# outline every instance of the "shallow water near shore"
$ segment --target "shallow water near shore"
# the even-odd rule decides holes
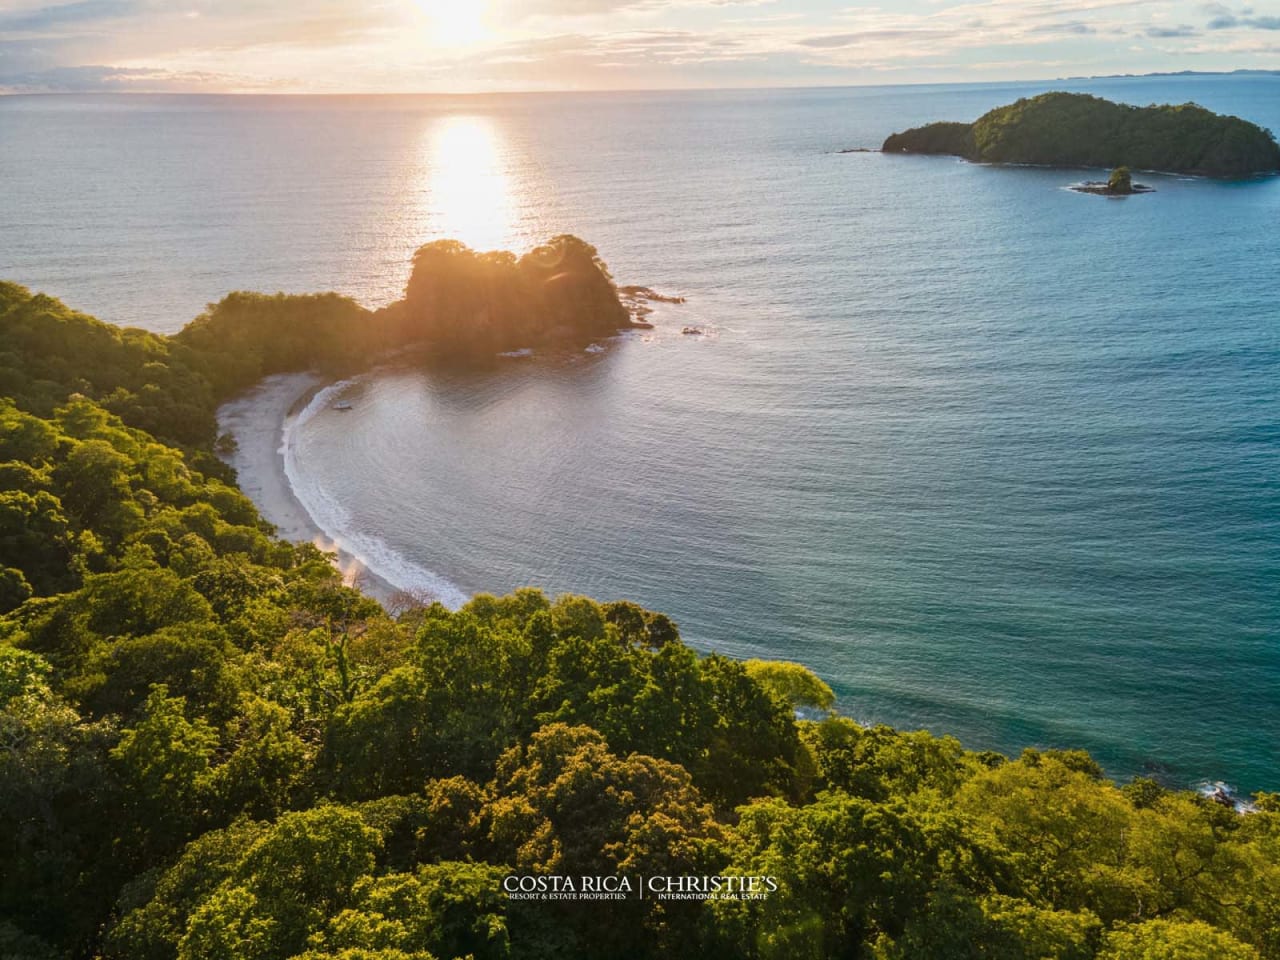
[[[396,297],[414,245],[442,235],[516,249],[563,230],[595,242],[619,280],[689,297],[655,312],[656,330],[611,340],[602,352],[503,358],[490,369],[446,376],[390,367],[319,396],[295,422],[284,462],[310,517],[393,584],[450,599],[529,584],[639,602],[673,615],[692,644],[737,655],[792,658],[817,669],[856,718],[956,734],[969,747],[1085,746],[1118,777],[1147,772],[1182,785],[1206,777],[1248,790],[1280,787],[1280,278],[1280,180],[1227,183],[1143,174],[1157,193],[1106,202],[1065,189],[1094,173],[975,166],[944,158],[836,153],[928,119],[972,119],[987,108],[1054,85],[1141,103],[1189,100],[1280,128],[1280,81],[1254,77],[809,91],[504,98],[169,99],[3,103],[0,173],[18,175],[19,205],[7,207],[0,232],[2,272],[110,319],[174,330],[206,301],[235,288],[343,289],[374,305]],[[54,149],[74,132],[107,178],[76,194],[77,157]],[[8,130],[51,151],[39,170],[18,162]]]

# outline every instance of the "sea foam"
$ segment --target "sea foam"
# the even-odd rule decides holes
[[[357,380],[341,380],[318,391],[301,411],[286,418],[282,426],[280,453],[283,459],[284,472],[293,494],[315,526],[340,552],[356,560],[360,565],[398,590],[439,601],[456,610],[470,599],[468,592],[441,575],[406,558],[379,536],[360,530],[351,511],[312,474],[308,473],[299,462],[296,438],[299,432]]]

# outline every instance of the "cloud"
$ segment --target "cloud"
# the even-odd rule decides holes
[[[80,0],[82,1],[0,13],[0,31],[7,33],[44,33],[62,27],[72,26],[128,17],[145,11],[148,4],[137,0]]]
[[[1252,8],[1246,7],[1237,12],[1219,2],[1203,5],[1202,11],[1212,17],[1206,25],[1209,30],[1248,29],[1272,31],[1280,29],[1280,16],[1254,16]]]
[[[103,58],[116,61],[147,54],[166,54],[185,49],[253,47],[269,44],[326,46],[395,26],[401,21],[396,4],[355,4],[348,0],[285,0],[269,4],[254,0],[189,0],[177,4],[163,0],[76,0],[72,2],[0,11],[0,35],[11,41],[26,37],[37,47],[74,41],[93,44]]]
[[[237,88],[251,82],[246,78],[224,74],[199,71],[182,72],[144,68],[129,68],[101,65],[59,67],[24,73],[0,74],[0,91],[32,93],[89,92],[200,92],[215,88]],[[252,82],[255,87],[270,87],[259,82]]]
[[[1072,21],[1068,22],[1040,24],[1030,28],[1028,32],[1040,34],[1050,34],[1060,36],[1066,36],[1073,35],[1077,36],[1092,35],[1098,32],[1095,26],[1079,21]]]
[[[432,43],[417,0],[0,0],[0,81],[11,88],[140,90],[207,89],[319,91],[537,89],[868,82],[881,72],[916,79],[945,80],[984,71],[1000,77],[1049,75],[1046,70],[1111,72],[1181,68],[1177,56],[1210,48],[1220,56],[1214,66],[1266,66],[1264,31],[1280,31],[1280,17],[1261,15],[1233,0],[1203,4],[1196,0],[864,0],[869,4],[833,10],[829,0],[486,0],[493,36],[470,47],[452,48]],[[1188,25],[1216,21],[1215,33]]]
[[[526,63],[554,60],[562,62],[570,59],[592,61],[595,66],[607,61],[616,66],[731,61],[769,52],[768,45],[759,46],[760,37],[747,34],[722,35],[673,30],[651,30],[592,35],[569,34],[523,42],[505,44],[491,51],[475,55],[474,60],[481,63]]]
[[[770,3],[774,0],[511,0],[508,6],[511,12],[517,19],[545,18],[568,18],[606,15],[621,12],[657,12],[682,7],[703,6],[708,7],[756,6]]]
[[[522,19],[541,16],[550,17],[577,17],[602,15],[633,8],[643,4],[637,0],[530,0],[513,6],[513,14]]]
[[[1164,14],[1172,8],[1168,0],[981,0],[957,3],[937,0],[931,8],[850,7],[829,20],[826,31],[789,18],[780,22],[754,23],[726,19],[720,27],[701,31],[687,30],[578,35],[571,49],[537,53],[508,48],[496,55],[508,62],[541,59],[544,70],[553,70],[552,60],[591,68],[625,69],[638,78],[655,65],[761,63],[762,76],[778,76],[784,69],[817,77],[888,71],[1014,69],[1019,65],[1035,65],[1037,75],[1047,68],[1078,69],[1090,62],[1062,55],[1070,46],[1048,51],[1055,45],[1109,44],[1113,60],[1101,62],[1100,72],[1132,68],[1138,52],[1158,57],[1175,54],[1154,47],[1128,48],[1134,35],[1157,39],[1193,38],[1199,31],[1183,22],[1151,23],[1150,13]],[[1155,60],[1150,69],[1180,66]],[[1028,55],[1037,48],[1046,48],[1045,56]],[[1183,12],[1194,15],[1196,7],[1183,5]]]
[[[832,49],[903,40],[915,41],[926,40],[936,40],[954,36],[955,32],[941,29],[919,28],[915,29],[896,29],[869,30],[857,32],[809,37],[796,41],[802,46],[818,49]]]
[[[796,41],[819,56],[840,57],[844,51],[866,56],[874,46],[877,55],[926,58],[953,55],[963,51],[1036,46],[1065,42],[1082,41],[1109,33],[1120,35],[1143,29],[1126,21],[1140,7],[1157,5],[1161,0],[985,0],[944,6],[925,13],[894,12],[881,7],[846,9],[841,18],[857,29],[811,35]]]

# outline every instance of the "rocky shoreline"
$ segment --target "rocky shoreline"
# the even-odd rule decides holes
[[[686,300],[684,296],[663,294],[647,286],[629,285],[617,288],[618,299],[630,314],[631,328],[654,329],[654,325],[645,318],[653,313],[654,309],[650,303],[683,304]]]
[[[1116,198],[1134,195],[1152,193],[1156,192],[1156,188],[1143,184],[1132,184],[1130,188],[1126,190],[1113,189],[1107,181],[1086,181],[1078,184],[1071,185],[1069,189],[1075,192]]]

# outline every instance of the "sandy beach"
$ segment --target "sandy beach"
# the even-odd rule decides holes
[[[236,470],[240,489],[255,503],[263,517],[276,527],[281,538],[294,542],[309,542],[335,555],[335,562],[345,581],[385,604],[393,604],[404,592],[375,573],[320,528],[294,493],[285,471],[283,448],[285,434],[292,422],[327,382],[312,372],[269,376],[248,392],[222,406],[218,412],[219,433],[232,435],[236,441],[236,450],[222,458]]]

